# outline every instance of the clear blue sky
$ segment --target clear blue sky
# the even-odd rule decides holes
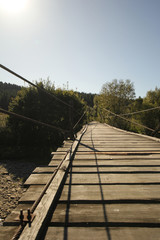
[[[49,78],[54,83],[56,87],[62,87],[68,80],[70,89],[86,92],[99,93],[103,84],[114,79],[130,79],[134,84],[137,98],[139,96],[144,97],[149,90],[154,90],[156,86],[160,88],[160,0],[20,0],[27,2],[23,8],[18,7],[17,0],[11,0],[15,3],[14,8],[4,6],[4,1],[10,0],[0,0],[0,63],[13,70],[31,81]],[[14,83],[20,85],[24,85],[23,81],[19,80],[0,68],[0,81]]]

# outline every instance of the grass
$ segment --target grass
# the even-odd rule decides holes
[[[1,113],[0,114],[0,128],[5,128],[6,127],[6,123],[7,121],[8,115]]]

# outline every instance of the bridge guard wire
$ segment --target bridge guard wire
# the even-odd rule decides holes
[[[73,131],[75,129],[78,124],[84,116],[86,114],[86,110],[81,116],[74,126],[73,127]]]
[[[69,104],[65,102],[59,98],[57,97],[52,93],[51,93],[37,85],[31,82],[25,78],[20,75],[16,73],[10,69],[1,64],[0,63],[0,68],[1,68],[15,76],[26,82],[39,90],[43,92],[52,97],[58,101],[69,107],[69,108],[73,110],[73,107],[72,104]],[[78,111],[74,110],[75,111],[80,115],[81,113]],[[67,130],[66,130],[66,132],[71,132]],[[71,131],[75,129],[73,127],[73,129]],[[76,124],[77,125],[79,122]],[[61,131],[60,128],[59,130]]]
[[[25,117],[27,116],[20,115],[16,113],[8,111],[0,107],[0,112],[16,117],[30,122],[43,126],[57,130],[61,132],[65,135],[65,133],[69,132],[69,130],[65,130],[55,126],[45,123],[39,121],[31,118]]]
[[[124,120],[139,126],[147,129],[153,132],[155,132],[155,130],[145,126],[141,124],[134,121],[128,120],[130,119],[125,118],[120,115],[114,113],[107,109],[103,108],[103,110],[104,110],[115,116],[120,118]]]
[[[35,202],[32,207],[31,209],[31,213],[33,213],[37,207],[40,202],[42,198],[45,194],[50,185],[58,172],[61,168],[64,162],[68,160],[70,161],[76,150],[82,137],[86,131],[87,129],[87,125],[85,125],[82,129],[78,138],[79,138],[78,141],[74,141],[70,148],[66,153],[63,160],[60,163],[57,167],[52,175],[50,180],[49,180],[40,196]],[[27,224],[26,223],[22,226],[19,226],[18,230],[17,231],[14,236],[13,236],[11,240],[18,240],[22,233],[24,229]],[[34,239],[30,238],[28,239],[32,240]],[[72,145],[76,144],[75,145],[75,146]],[[66,158],[69,157],[69,159]]]
[[[10,69],[1,64],[0,63],[0,68],[1,68],[8,72],[24,81],[38,89],[43,92],[52,97],[58,101],[62,103],[70,108],[74,109],[73,108],[73,107],[72,105],[67,103],[54,95],[55,94],[51,93],[37,85],[31,82],[25,78],[20,75],[16,73]],[[80,115],[80,114],[77,110],[76,112]]]
[[[157,107],[146,109],[139,111],[129,113],[121,114],[119,115],[121,116],[125,116],[137,114],[141,113],[155,110],[160,109],[160,106]]]
[[[41,91],[47,94],[55,99],[60,102],[66,105],[67,106],[72,108],[72,106],[65,102],[60,99],[53,94],[50,93],[44,89],[37,85],[31,82],[18,74],[6,67],[1,64],[0,63],[0,68],[1,68],[10,73],[26,82],[31,85],[35,87]]]

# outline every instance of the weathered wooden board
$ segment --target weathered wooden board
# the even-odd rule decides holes
[[[65,185],[62,194],[60,198],[60,201],[69,201],[67,200],[76,201],[91,201],[108,200],[112,201],[118,200],[116,201],[123,200],[127,201],[130,200],[153,200],[160,201],[160,189],[159,185],[134,185],[126,184],[128,185],[123,184],[125,185],[75,185],[69,186],[71,185]]]
[[[40,230],[41,230],[45,222],[47,215],[48,217],[48,212],[53,204],[56,200],[57,195],[57,191],[58,191],[65,176],[65,173],[64,168],[66,169],[69,167],[70,159],[74,153],[80,140],[82,134],[79,134],[76,140],[77,141],[74,141],[72,148],[72,152],[67,154],[65,160],[62,164],[60,170],[59,168],[55,176],[51,182],[41,200],[36,208],[35,212],[35,218],[33,222],[32,223],[32,227],[26,226],[25,227],[19,239],[20,240],[32,240],[37,239],[39,234],[40,234]]]
[[[122,142],[113,143],[115,142],[110,143],[112,142],[108,142],[107,144],[97,143],[91,144],[93,143],[88,144],[90,143],[86,144],[80,144],[79,148],[77,149],[90,148],[94,148],[92,147],[97,148],[97,147],[100,148],[113,147],[117,148],[118,147],[128,148],[129,147],[134,147],[141,148],[139,147],[143,148],[141,147],[149,148],[149,149],[153,147],[155,147],[160,148],[160,144],[158,143],[149,143],[145,144],[145,145],[144,147],[144,142],[140,143],[136,142],[136,144],[131,142],[128,142],[126,147],[126,144],[124,142],[120,143]]]
[[[17,231],[17,227],[15,226],[0,226],[0,240],[11,240],[11,239],[16,232]]]
[[[53,154],[52,159],[53,160],[59,160],[59,161],[63,160],[66,154],[67,153],[60,153],[59,151],[59,154]]]
[[[84,240],[84,238],[88,240],[159,240],[160,232],[160,228],[150,228],[142,227],[144,228],[136,227],[107,227],[98,227],[94,226],[96,227],[49,227],[46,235],[45,240],[49,240],[53,239],[62,240],[66,239],[71,240]]]
[[[114,160],[108,159],[102,160],[92,159],[84,160],[86,159],[77,160],[79,159],[75,160],[74,160],[72,164],[74,166],[91,166],[89,165],[98,166],[103,166],[108,167],[115,166],[119,167],[117,166],[151,166],[149,167],[155,166],[160,167],[160,160],[148,159],[149,160],[142,159],[144,160],[137,159],[133,159],[127,160],[129,159],[123,160]]]
[[[88,128],[79,145],[78,150],[73,161],[59,200],[52,217],[45,239],[74,240],[90,239],[93,240],[123,240],[141,240],[160,239],[160,204],[160,143],[158,140],[141,136],[116,129],[103,124],[91,123]],[[35,220],[33,221],[32,228],[26,227],[20,239],[32,240],[37,238],[38,231],[41,227],[47,214],[47,208],[49,209],[55,197],[65,173],[64,169],[69,165],[69,161],[65,161],[64,168],[59,170],[53,182],[37,207]],[[55,168],[65,156],[72,142],[66,142],[62,147],[58,148],[47,168],[36,168],[34,172],[26,182],[26,184],[31,186],[21,200],[33,202],[41,192],[33,190],[32,186],[45,187],[38,184],[46,184],[51,176]]]
[[[160,160],[160,154],[142,154],[136,153],[135,155],[133,151],[133,154],[127,155],[129,154],[124,155],[126,154],[117,155],[119,154],[116,155],[110,154],[93,153],[89,154],[84,152],[77,152],[75,157],[74,160],[74,161],[77,160],[86,159],[84,160],[94,159],[99,160],[110,159],[114,160],[114,159],[118,160],[131,159],[140,159],[138,160],[144,159],[149,160],[151,161],[155,159]]]
[[[58,154],[58,152],[65,152],[66,153],[69,149],[69,147],[59,147],[58,149],[57,147],[56,154]]]
[[[87,225],[87,223],[104,223],[104,225],[110,223],[155,223],[160,224],[160,211],[159,204],[106,204],[100,203],[102,204],[69,204],[71,205],[65,204],[58,204],[57,208],[53,214],[50,225],[53,225],[57,223],[64,223],[68,224],[73,223],[83,223]],[[67,223],[66,221],[67,218]]]
[[[80,146],[84,144],[86,145],[91,144],[99,144],[103,146],[103,145],[110,144],[122,144],[125,142],[123,141],[119,141],[121,140],[116,138],[113,140],[114,139],[102,140],[101,139],[97,140],[99,139],[95,140],[96,139],[90,140],[92,139],[84,140],[82,139],[79,145]],[[132,139],[128,139],[127,144],[136,144],[134,145],[140,144],[144,144],[145,142],[145,145],[150,143],[151,144],[160,144],[160,142],[157,142],[155,141],[142,138],[140,139],[136,139],[138,140],[133,139],[132,141]]]
[[[22,209],[24,214],[26,214],[29,207],[30,210],[32,206],[31,202],[30,204],[20,204],[14,209],[10,215],[8,215],[4,222],[4,226],[18,226],[20,224],[19,221],[16,220],[19,218],[20,210]]]
[[[160,147],[149,147],[151,148],[147,147],[116,147],[112,146],[114,147],[94,147],[78,148],[77,152],[89,152],[93,151],[94,154],[94,150],[96,152],[146,152],[151,153],[149,152],[153,153],[156,152],[160,153]]]
[[[37,200],[44,188],[44,185],[31,185],[27,190],[22,196],[19,200],[19,203],[33,203]]]
[[[160,174],[150,174],[146,173],[144,174],[140,173],[140,174],[137,173],[133,174],[129,173],[123,174],[125,173],[117,174],[110,174],[102,173],[98,172],[100,173],[94,173],[88,174],[90,173],[85,173],[77,174],[75,173],[68,175],[66,182],[67,183],[71,182],[73,184],[102,184],[107,183],[105,184],[126,183],[142,183],[140,184],[147,183],[159,183],[160,185]]]
[[[79,167],[75,167],[73,166],[70,170],[71,173],[97,173],[102,172],[107,174],[108,173],[134,173],[139,172],[144,173],[142,172],[158,173],[156,172],[160,173],[160,165],[159,167],[155,166],[154,167],[150,166],[138,166],[140,167],[130,166],[126,167],[122,166],[123,167],[115,166],[106,166],[100,167],[102,166],[97,166],[93,165],[92,167],[87,167],[83,166]]]
[[[51,167],[53,166],[47,166],[45,167],[40,167],[34,168],[36,169],[32,172],[34,173],[38,173],[36,174],[43,173],[49,173],[47,174],[52,173],[55,171],[56,167],[57,166]]]
[[[51,160],[49,164],[47,165],[50,166],[58,166],[60,164],[61,160]]]
[[[40,185],[44,185],[48,182],[51,177],[51,174],[31,174],[29,178],[25,181],[24,185],[36,185],[34,184]]]

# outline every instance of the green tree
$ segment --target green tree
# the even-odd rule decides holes
[[[140,97],[131,103],[128,107],[127,113],[134,113],[127,116],[128,118],[129,116],[130,120],[139,123],[144,126],[144,127],[139,126],[134,124],[130,124],[130,130],[133,131],[146,134],[148,135],[152,135],[152,131],[146,128],[145,127],[147,127],[154,130],[155,129],[159,129],[160,127],[160,111],[158,108],[154,109],[151,108],[154,108],[160,106],[160,89],[156,88],[155,87],[155,91],[148,91],[145,98],[140,98]],[[148,110],[150,111],[147,110],[150,109],[152,110]]]
[[[145,114],[145,124],[149,127],[156,130],[160,130],[160,109],[155,109],[155,110],[148,112]],[[159,107],[160,105],[160,88],[158,88],[156,87],[154,91],[151,90],[147,92],[146,97],[144,99],[144,104],[145,104],[151,108],[154,107]]]
[[[7,110],[8,108],[9,103],[12,97],[15,97],[17,93],[21,88],[21,87],[14,84],[0,82],[0,106],[5,109]]]
[[[52,125],[56,127],[64,129],[65,131],[71,129],[71,123],[73,127],[80,117],[84,110],[84,104],[79,98],[73,91],[64,91],[60,89],[55,90],[54,86],[52,86],[47,82],[39,82],[38,84],[41,89],[46,89],[50,95],[48,95],[44,92],[34,87],[24,88],[19,91],[17,95],[11,102],[9,106],[9,110],[18,114]],[[24,150],[28,153],[38,152],[42,155],[43,154],[49,153],[61,144],[65,137],[69,136],[69,132],[64,133],[56,130],[47,128],[43,126],[37,125],[33,123],[18,119],[10,116],[8,122],[8,126],[11,130],[14,137],[14,143],[19,150]],[[66,106],[64,103],[71,105],[73,107]],[[82,126],[79,124],[75,130]],[[57,100],[57,98],[61,100],[61,102]],[[55,98],[51,96],[54,94]]]
[[[122,114],[126,112],[129,105],[134,99],[135,97],[135,92],[133,83],[129,80],[123,81],[125,80],[119,80],[119,81],[115,79],[111,82],[108,82],[103,85],[102,88],[100,95],[95,98],[96,107],[97,111],[97,115],[98,119],[109,124],[119,127],[128,129],[128,124],[121,119],[116,117],[109,112],[112,112],[116,114]]]

